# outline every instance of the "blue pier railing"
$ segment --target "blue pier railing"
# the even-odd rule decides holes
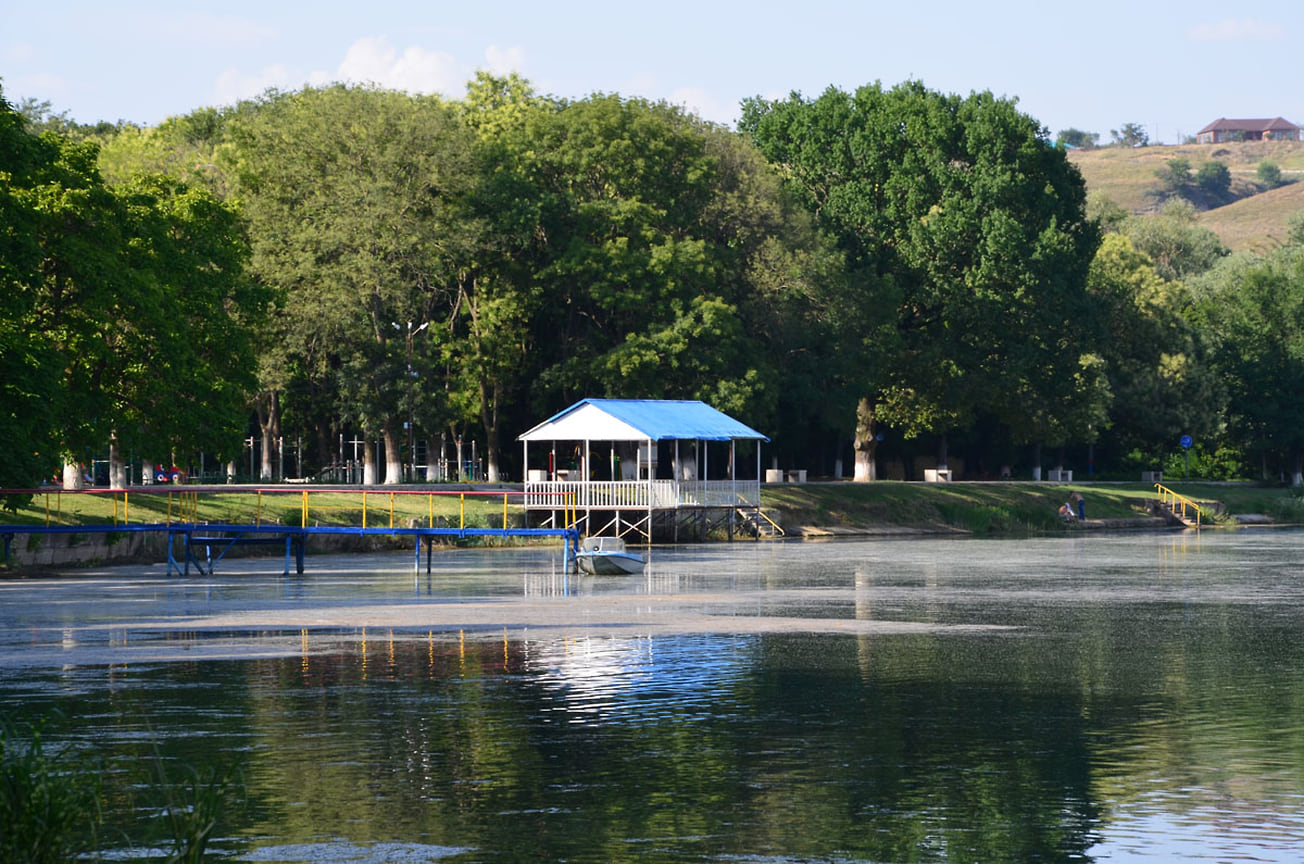
[[[509,527],[509,498],[522,495],[519,491],[412,490],[315,488],[233,488],[221,486],[166,489],[93,490],[81,493],[56,490],[23,490],[30,494],[45,495],[44,524],[0,525],[5,563],[10,560],[14,536],[33,535],[152,532],[166,534],[168,574],[188,576],[192,569],[208,575],[235,546],[266,546],[284,549],[284,573],[288,575],[292,563],[297,573],[304,573],[306,549],[311,536],[331,535],[413,537],[415,570],[419,573],[422,544],[427,548],[426,572],[430,573],[436,540],[479,538],[562,539],[564,567],[570,569],[579,546],[579,532],[572,517],[573,502],[560,502],[559,509],[567,513],[566,519],[545,527]],[[64,512],[65,503],[79,494],[113,495],[113,524],[62,524],[73,515]],[[234,494],[246,496],[249,522],[204,521],[200,516],[205,508],[216,508],[216,498]],[[502,499],[502,527],[468,526],[468,496],[486,503],[486,496]],[[141,513],[141,496],[166,496],[166,522],[130,522],[130,517]],[[266,502],[292,495],[292,520],[269,519]],[[457,498],[457,513],[436,513],[436,500]],[[362,524],[330,524],[347,512]],[[424,496],[424,502],[407,496]],[[152,509],[162,511],[162,503]]]

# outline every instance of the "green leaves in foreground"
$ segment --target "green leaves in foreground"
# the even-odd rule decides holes
[[[8,864],[37,864],[93,857],[101,850],[104,828],[116,820],[105,814],[102,803],[106,798],[99,761],[67,745],[53,746],[44,741],[42,724],[31,725],[21,733],[7,723],[0,723],[0,860]],[[202,771],[186,766],[181,770],[185,777],[178,781],[157,752],[152,759],[154,774],[138,794],[150,800],[129,802],[127,811],[119,815],[150,813],[145,822],[115,833],[133,843],[144,840],[167,850],[167,862],[200,862],[222,815],[239,795],[240,785],[236,769],[211,766]]]
[[[31,728],[25,739],[6,724],[0,726],[0,859],[11,864],[34,864],[38,862],[65,862],[94,849],[101,820],[99,771],[93,762],[70,748],[47,748],[39,725]]]

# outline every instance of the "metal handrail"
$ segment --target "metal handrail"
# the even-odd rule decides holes
[[[1184,520],[1188,518],[1187,513],[1187,508],[1193,509],[1196,514],[1196,527],[1200,527],[1202,517],[1204,512],[1197,502],[1184,496],[1161,484],[1155,483],[1160,504],[1167,507],[1174,513]]]

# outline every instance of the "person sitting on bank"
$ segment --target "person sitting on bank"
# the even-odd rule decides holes
[[[1069,503],[1064,503],[1059,508],[1058,512],[1063,521],[1067,523],[1074,521],[1075,515],[1073,510]]]

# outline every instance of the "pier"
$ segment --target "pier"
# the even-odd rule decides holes
[[[534,528],[512,525],[513,499],[524,497],[518,490],[359,489],[355,487],[244,488],[227,486],[183,487],[142,487],[123,490],[2,490],[44,497],[45,523],[0,525],[4,562],[10,561],[15,536],[158,534],[166,539],[167,575],[211,574],[228,553],[236,547],[265,546],[283,550],[283,575],[304,572],[308,541],[315,536],[379,536],[412,538],[415,572],[420,572],[422,545],[426,547],[426,573],[432,572],[435,542],[479,538],[514,539],[561,539],[564,566],[570,568],[581,536],[575,520],[567,517],[562,524]],[[112,523],[78,521],[77,496],[112,496]],[[558,499],[559,512],[573,513],[573,503]],[[498,520],[497,500],[502,499],[500,525],[473,523]],[[468,516],[468,502],[475,512]]]

